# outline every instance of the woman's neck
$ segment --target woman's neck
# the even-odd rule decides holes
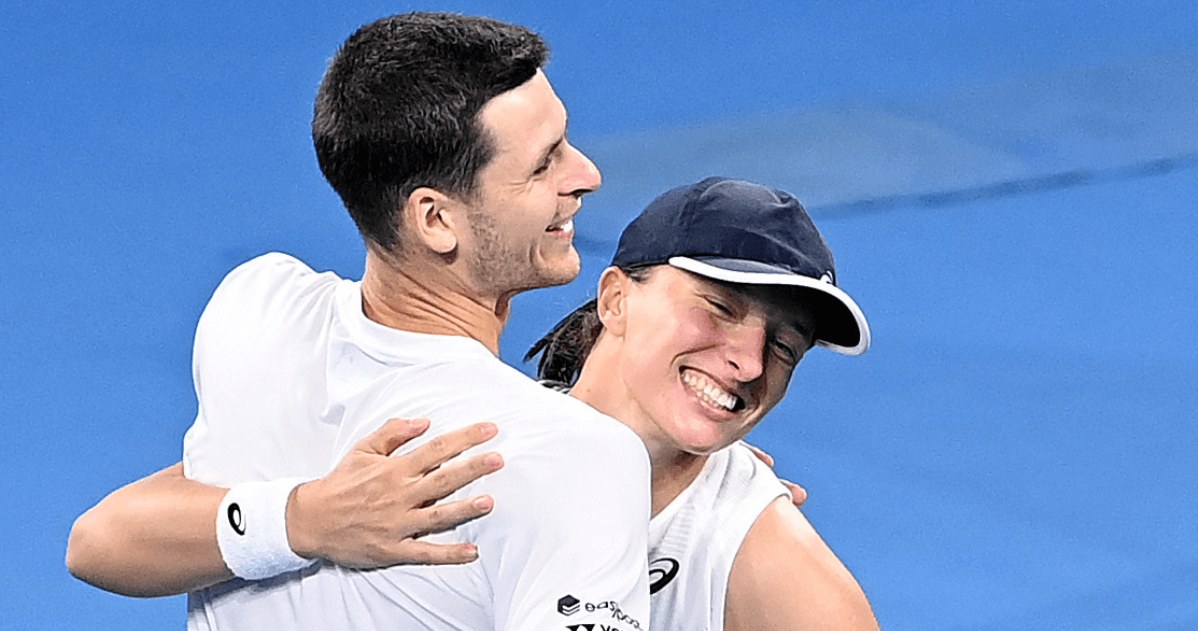
[[[676,452],[676,457],[668,459],[663,457],[651,458],[652,471],[651,500],[651,516],[656,516],[693,483],[702,471],[709,456],[692,454],[687,452]]]

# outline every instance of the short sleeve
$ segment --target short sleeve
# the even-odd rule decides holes
[[[192,375],[198,403],[197,418],[184,437],[183,463],[185,476],[211,484],[228,485],[249,480],[311,475],[308,471],[288,469],[306,464],[302,457],[287,457],[280,445],[302,445],[306,434],[301,427],[274,427],[276,416],[258,410],[270,405],[261,393],[285,392],[295,387],[276,366],[290,360],[301,346],[272,335],[281,318],[292,317],[294,296],[319,283],[332,283],[336,277],[318,274],[297,259],[283,253],[270,253],[251,260],[230,271],[213,293],[197,324],[192,360]],[[275,459],[285,468],[270,468]]]

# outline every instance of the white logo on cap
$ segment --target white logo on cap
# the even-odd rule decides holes
[[[831,271],[827,271],[821,276],[820,280],[826,283],[835,285],[833,274]]]

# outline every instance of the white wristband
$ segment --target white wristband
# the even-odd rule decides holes
[[[308,479],[302,478],[289,478],[272,481],[244,483],[229,489],[221,503],[216,520],[218,544],[226,566],[239,578],[254,580],[269,578],[287,572],[302,569],[315,563],[316,559],[306,559],[293,552],[288,541],[285,519],[287,503],[292,490]]]

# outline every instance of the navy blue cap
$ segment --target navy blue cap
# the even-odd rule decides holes
[[[837,287],[832,253],[800,202],[788,193],[746,181],[712,177],[694,184],[673,188],[655,199],[622,233],[612,265],[624,268],[666,264],[712,279],[730,283],[800,287],[814,291],[804,293],[804,302],[816,315],[816,344],[847,355],[863,354],[870,344],[870,330],[862,311],[851,297]]]

